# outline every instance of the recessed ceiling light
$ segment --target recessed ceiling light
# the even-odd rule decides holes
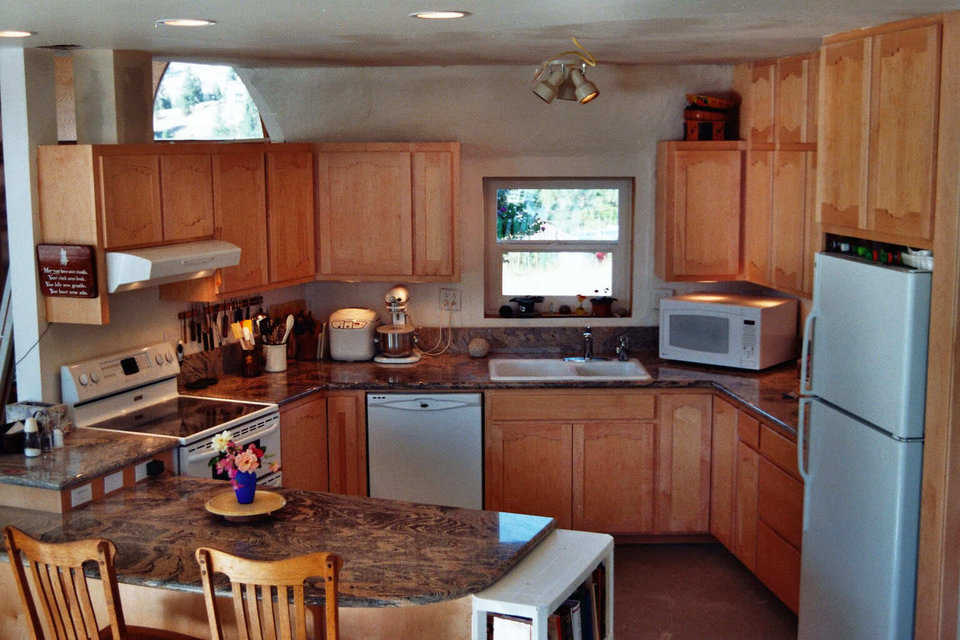
[[[155,21],[156,26],[189,27],[202,27],[214,25],[217,22],[207,19],[183,18],[177,18],[173,19],[160,19]]]
[[[409,16],[420,19],[435,20],[444,20],[462,18],[471,15],[470,12],[459,10],[424,10],[409,14]]]
[[[27,31],[21,30],[0,30],[0,37],[7,38],[24,38],[32,36],[36,34],[36,32]]]

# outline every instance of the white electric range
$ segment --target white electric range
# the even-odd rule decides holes
[[[217,455],[212,444],[212,436],[229,429],[234,441],[242,445],[253,443],[267,454],[266,463],[257,472],[260,486],[279,486],[283,471],[269,472],[270,463],[281,464],[281,444],[278,406],[274,404],[222,399],[179,394],[177,384],[180,367],[171,345],[165,342],[61,366],[62,400],[71,406],[76,427],[177,439],[180,445],[175,460],[175,474],[226,479],[216,475],[208,462]]]

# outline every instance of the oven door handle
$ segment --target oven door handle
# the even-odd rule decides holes
[[[276,423],[265,430],[246,435],[238,444],[244,444],[264,437],[274,432],[279,430],[279,423]],[[191,454],[187,456],[187,462],[191,463],[208,460],[221,454],[211,449],[203,453]]]

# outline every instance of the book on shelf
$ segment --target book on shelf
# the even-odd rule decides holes
[[[512,616],[496,613],[490,613],[487,617],[487,634],[488,640],[532,640],[532,622],[529,618]]]

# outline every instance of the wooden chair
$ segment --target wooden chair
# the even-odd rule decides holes
[[[163,630],[125,625],[114,564],[117,549],[111,541],[104,539],[91,539],[62,543],[42,543],[10,525],[3,530],[9,560],[22,602],[28,614],[32,637],[36,640],[45,638],[38,611],[38,604],[50,631],[57,640],[198,640],[190,636]],[[88,562],[98,563],[110,625],[99,630],[82,566]],[[28,559],[34,588],[29,586],[22,558]]]
[[[337,596],[338,578],[341,562],[338,557],[330,553],[316,553],[275,561],[258,561],[246,559],[211,548],[202,547],[196,550],[196,557],[199,562],[212,640],[224,640],[212,580],[213,573],[224,573],[231,581],[235,616],[241,639],[286,640],[307,640],[303,582],[309,577],[322,577],[325,591],[324,628],[316,621],[318,636],[330,640],[337,640],[339,636]],[[292,590],[295,629],[291,636],[290,600]],[[276,606],[274,602],[274,589],[276,589]],[[325,636],[318,635],[325,629]]]

